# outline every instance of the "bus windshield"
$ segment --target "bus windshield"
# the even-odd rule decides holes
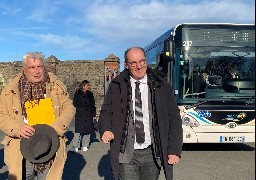
[[[254,48],[244,47],[231,47],[227,48],[221,47],[202,47],[198,46],[196,47],[190,46],[192,47],[182,47],[179,63],[179,99],[198,98],[211,99],[224,98],[255,97],[255,52]]]

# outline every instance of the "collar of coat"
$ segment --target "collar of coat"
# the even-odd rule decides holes
[[[22,74],[21,73],[17,73],[19,74],[14,75],[7,85],[6,86],[5,88],[7,92],[11,91],[13,94],[17,94],[15,93],[19,92],[18,85],[19,80]],[[55,83],[65,92],[67,91],[67,89],[63,82],[59,81],[56,75],[50,72],[48,72],[50,80],[50,82],[46,84],[50,85],[49,86],[50,89],[52,85],[53,86],[54,82]]]
[[[147,71],[146,73],[148,77],[148,83],[150,84],[154,84],[152,85],[157,87],[160,86],[165,82],[168,80],[166,80],[166,76],[161,72],[157,70],[155,70],[149,67],[147,67]],[[125,81],[126,83],[130,81],[130,74],[128,69],[124,69],[117,77],[112,80],[112,82],[121,83]]]

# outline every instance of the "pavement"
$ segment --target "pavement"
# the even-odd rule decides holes
[[[91,144],[88,151],[85,152],[81,150],[77,151],[79,152],[74,152],[70,151],[72,148],[72,143],[74,128],[74,124],[72,123],[65,135],[68,139],[67,146],[67,152],[68,150],[67,158],[64,169],[62,179],[65,180],[113,180],[113,179],[110,167],[109,144],[105,144],[100,141],[100,137],[98,132],[91,135]],[[0,180],[7,180],[8,176],[8,169],[3,160],[4,155],[3,150],[3,144],[0,147]],[[4,137],[4,133],[0,132],[0,141]],[[159,179],[165,179],[164,177]]]
[[[181,160],[174,168],[174,180],[230,180],[255,180],[255,143],[239,144],[221,144],[204,143],[200,144],[183,144],[183,152]],[[96,133],[91,136],[92,140],[88,152],[78,151],[77,153],[68,151],[72,149],[72,143],[74,128],[73,122],[65,135],[68,138],[67,147],[68,152],[63,174],[62,179],[67,180],[113,180],[113,179],[110,167],[109,144],[102,143],[99,139],[99,133]],[[7,180],[8,170],[3,160],[4,156],[3,149],[3,145],[0,145],[0,180]],[[160,180],[165,180],[164,175],[162,170],[159,179]],[[4,136],[4,135],[0,130],[0,142]]]

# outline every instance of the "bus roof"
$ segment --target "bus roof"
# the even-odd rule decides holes
[[[147,45],[144,49],[147,51],[160,44],[165,40],[174,37],[177,29],[178,28],[182,26],[200,26],[204,25],[208,26],[255,26],[255,24],[244,24],[228,23],[180,23],[182,24],[178,24],[174,27],[170,29],[164,33],[159,37],[155,40]]]
[[[189,25],[195,26],[199,25],[198,26],[206,25],[215,26],[255,26],[255,24],[244,24],[228,23],[184,23],[176,25],[173,29],[172,27],[173,31],[174,29],[173,36],[175,36],[176,29],[180,26],[184,26],[186,25],[190,26]]]

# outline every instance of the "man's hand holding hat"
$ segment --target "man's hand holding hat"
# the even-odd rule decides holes
[[[23,138],[29,139],[35,132],[35,131],[34,127],[24,124],[24,126],[23,124],[20,130],[20,136]]]

